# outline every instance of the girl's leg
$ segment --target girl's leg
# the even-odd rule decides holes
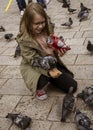
[[[48,84],[49,80],[49,77],[45,76],[46,75],[41,75],[38,81],[37,88],[37,90],[39,90],[43,89],[44,86]]]
[[[40,100],[44,100],[47,99],[47,95],[44,89],[42,88],[46,87],[44,86],[48,84],[49,80],[49,78],[47,76],[41,75],[38,81],[36,94],[38,99]]]
[[[66,73],[62,73],[62,75],[61,75],[57,78],[51,78],[50,80],[51,84],[58,88],[62,90],[63,92],[68,93],[70,87],[73,87],[73,91],[74,93],[77,89],[77,82],[70,76]]]

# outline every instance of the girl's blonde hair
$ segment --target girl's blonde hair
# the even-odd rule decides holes
[[[48,17],[46,13],[41,5],[37,3],[30,3],[29,6],[28,4],[26,8],[23,16],[20,23],[20,34],[22,37],[22,34],[24,38],[24,35],[28,35],[32,37],[33,37],[33,29],[32,31],[31,26],[33,23],[35,13],[39,14],[40,15],[44,18],[45,18],[45,26],[43,30],[45,32],[49,35],[50,33],[48,25]]]

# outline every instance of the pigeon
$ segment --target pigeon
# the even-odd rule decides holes
[[[73,13],[77,10],[75,9],[70,8],[70,7],[69,5],[68,10],[69,13]]]
[[[77,97],[82,99],[85,103],[86,104],[90,107],[93,107],[93,85],[89,87],[87,87],[83,90],[82,91],[81,93],[77,94]]]
[[[6,29],[2,26],[0,26],[0,32],[4,32],[5,30]]]
[[[88,40],[87,49],[88,51],[92,53],[93,53],[93,45],[90,40],[89,42]]]
[[[14,56],[15,59],[16,57],[21,55],[21,50],[19,45],[17,45]]]
[[[68,21],[69,22],[66,22],[60,25],[62,26],[66,26],[70,28],[73,23],[72,18],[71,20],[71,16]]]
[[[21,115],[22,114],[18,114],[8,113],[6,117],[6,118],[11,119],[12,123],[13,123],[19,127],[20,128],[22,129],[20,130],[28,130],[29,127],[32,120],[30,117]]]
[[[9,34],[5,34],[4,37],[7,41],[10,41],[12,39],[13,35],[12,33],[7,33]]]
[[[92,121],[88,118],[90,117],[88,117],[83,113],[79,111],[81,110],[76,110],[76,112],[74,120],[78,130],[92,130],[92,128],[90,128],[91,122]]]
[[[86,10],[90,11],[92,9],[85,7],[83,3],[80,3],[80,5],[81,11],[85,11]]]
[[[67,93],[63,100],[62,109],[62,113],[61,122],[65,122],[67,117],[71,112],[73,109],[75,101],[75,99],[73,95],[73,87],[70,87],[68,94]]]
[[[78,18],[80,18],[80,20],[78,21],[82,22],[82,21],[87,19],[89,15],[89,11],[87,10],[83,11],[80,11],[78,14]]]
[[[64,8],[68,8],[70,4],[70,0],[63,0],[63,4],[62,7]]]
[[[35,58],[32,65],[34,67],[40,67],[46,70],[48,70],[52,69],[56,67],[57,59],[54,57],[50,56],[46,56],[44,57],[35,57]]]

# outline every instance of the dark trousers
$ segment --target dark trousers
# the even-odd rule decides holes
[[[26,4],[25,0],[16,0],[20,11],[24,10],[25,7],[26,9]]]
[[[49,81],[53,86],[58,88],[62,90],[63,92],[68,93],[70,87],[73,87],[73,91],[74,93],[77,89],[77,83],[70,74],[66,72],[63,68],[60,68],[62,67],[58,65],[58,69],[63,72],[62,73],[58,78],[56,78],[48,77],[44,75],[41,75],[38,81],[37,88],[39,90],[43,88],[46,84],[48,84]]]
[[[38,3],[43,3],[43,0],[37,0]]]

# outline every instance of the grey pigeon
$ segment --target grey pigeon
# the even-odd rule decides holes
[[[22,129],[26,130],[28,129],[32,120],[30,117],[21,115],[22,114],[18,114],[8,113],[6,117],[6,118],[11,119],[12,123],[13,123],[19,127],[20,129],[21,127],[21,130],[24,130]]]
[[[89,42],[88,40],[87,49],[88,51],[92,53],[93,53],[93,45],[90,40]]]
[[[66,26],[70,28],[73,23],[72,18],[71,20],[71,16],[68,21],[69,22],[66,22],[60,25],[65,26]]]
[[[63,0],[63,4],[62,7],[64,8],[68,8],[70,4],[70,0]]]
[[[15,59],[16,57],[21,55],[21,50],[19,45],[17,45],[14,56]]]
[[[12,33],[7,33],[9,34],[5,34],[4,37],[7,41],[10,41],[12,39],[13,35]]]
[[[46,56],[44,57],[35,57],[32,65],[34,67],[40,67],[46,70],[49,70],[56,67],[57,59],[54,57],[50,56]]]
[[[6,29],[2,26],[0,26],[0,32],[4,32],[5,30]]]
[[[86,10],[90,11],[92,9],[85,7],[83,3],[80,3],[80,5],[81,11],[85,11]]]
[[[87,10],[83,11],[80,11],[78,14],[78,18],[80,18],[80,20],[78,21],[82,22],[82,21],[87,19],[89,15],[89,11]]]
[[[70,87],[68,94],[66,94],[65,98],[64,96],[62,107],[62,111],[61,122],[65,122],[67,118],[67,117],[71,112],[73,109],[75,101],[75,99],[73,95],[73,87]]]
[[[79,111],[81,110],[76,110],[76,112],[74,120],[78,130],[92,130],[92,128],[90,128],[91,122],[91,120],[83,113]]]
[[[89,87],[87,87],[83,90],[82,91],[81,93],[77,94],[77,97],[82,99],[89,107],[93,107],[93,85]]]

